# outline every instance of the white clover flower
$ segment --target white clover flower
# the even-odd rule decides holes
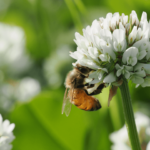
[[[13,130],[15,126],[15,125],[14,123],[10,124],[9,120],[7,120],[3,121],[3,119],[0,113],[0,149],[3,150],[11,150],[12,146],[12,145],[9,144],[15,139],[13,138],[15,138],[12,131],[13,131]]]
[[[41,90],[41,89],[40,85],[38,81],[32,78],[28,77],[24,78],[17,84],[15,89],[14,92],[14,96],[15,96],[17,100],[22,101],[26,101],[32,98],[38,94]]]
[[[71,57],[77,60],[73,65],[79,64],[88,68],[92,69],[91,74],[92,74],[89,78],[92,76],[93,81],[89,80],[89,82],[93,84],[98,83],[107,83],[110,85],[112,85],[119,81],[123,78],[130,80],[138,85],[145,87],[150,85],[149,81],[150,71],[150,22],[148,22],[146,12],[143,12],[140,20],[139,20],[135,11],[132,11],[129,18],[126,14],[119,15],[119,13],[108,13],[105,18],[99,18],[99,20],[94,20],[91,26],[87,26],[86,29],[83,29],[83,35],[78,34],[80,33],[75,33],[75,42],[77,45],[77,51],[69,53]],[[107,71],[102,70],[106,69]]]
[[[32,63],[32,62],[29,56],[26,54],[25,49],[25,34],[23,30],[20,27],[8,25],[3,23],[0,23],[0,69],[9,75],[11,74],[16,75],[20,74],[26,71],[31,67]]]
[[[22,79],[17,81],[15,80],[11,80],[8,82],[3,81],[3,82],[0,83],[0,110],[4,112],[8,112],[12,110],[13,109],[16,102],[18,101],[25,102],[32,99],[35,96],[39,93],[41,89],[40,84],[36,79],[30,77],[26,77]]]
[[[150,124],[150,118],[147,116],[139,112],[135,113],[135,120],[137,128],[137,130],[141,140],[141,144],[142,150],[150,150],[150,143],[149,138],[150,140],[150,135],[148,131]],[[112,133],[110,136],[110,140],[112,141],[113,145],[111,146],[111,150],[131,150],[130,143],[128,137],[127,128],[126,130],[125,124],[121,129],[117,131]],[[145,143],[147,143],[147,148],[145,148]]]

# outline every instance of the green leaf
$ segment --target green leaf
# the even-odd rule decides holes
[[[89,122],[87,117],[86,119],[86,114],[83,110],[79,110],[78,108],[74,106],[69,117],[65,117],[67,116],[61,114],[61,109],[63,97],[63,92],[59,91],[61,90],[58,90],[54,91],[50,91],[52,92],[47,91],[42,93],[37,97],[29,103],[22,105],[18,106],[10,115],[10,120],[16,124],[16,127],[14,131],[16,138],[13,143],[14,147],[14,150],[31,150],[35,149],[38,150],[45,149],[43,150],[54,149],[59,149],[64,150],[62,149],[77,150],[82,150],[82,148],[84,141],[84,134],[89,125]]]
[[[95,149],[109,149],[110,145],[109,134],[113,132],[113,128],[110,114],[109,109],[107,106],[108,93],[109,89],[108,88],[103,90],[102,94],[99,94],[98,97],[103,107],[99,110],[94,112],[89,112],[78,109],[77,107],[73,105],[69,118],[61,114],[61,110],[64,92],[64,90],[44,91],[30,102],[22,105],[19,104],[9,116],[10,121],[15,123],[16,125],[14,132],[16,138],[13,143],[13,150],[34,150],[32,149],[40,150],[42,149],[47,150],[52,149],[56,150],[58,149],[65,150],[69,149],[70,150],[81,150],[85,149],[90,150],[93,146]]]

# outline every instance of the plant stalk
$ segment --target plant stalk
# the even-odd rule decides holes
[[[129,90],[128,83],[126,79],[124,79],[123,82],[124,83],[120,86],[119,87],[121,92],[123,107],[125,121],[128,132],[129,140],[130,140],[130,144],[132,148],[132,150],[142,150],[140,145],[140,141],[139,140],[136,126],[135,121],[133,109],[132,105],[131,98]]]

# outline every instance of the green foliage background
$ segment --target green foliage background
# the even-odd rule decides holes
[[[108,12],[115,12],[124,13],[129,15],[132,10],[135,10],[140,18],[143,11],[147,12],[149,19],[150,15],[150,1],[146,0],[121,0],[123,1],[115,0],[70,0],[6,0],[4,4],[2,0],[0,0],[1,5],[0,12],[0,21],[8,24],[12,24],[20,27],[24,29],[26,37],[26,46],[28,54],[30,55],[35,63],[34,67],[28,73],[28,75],[38,78],[42,85],[42,92],[32,100],[30,102],[23,104],[17,103],[14,109],[8,114],[4,114],[5,117],[16,124],[14,131],[16,138],[13,143],[13,150],[110,150],[111,143],[109,139],[109,134],[119,129],[124,125],[124,121],[121,100],[119,90],[117,94],[111,102],[110,107],[107,107],[108,94],[109,90],[108,88],[103,90],[102,94],[97,96],[102,104],[102,109],[95,112],[86,112],[78,109],[77,107],[73,106],[69,117],[61,114],[61,109],[65,88],[63,84],[58,88],[53,89],[53,87],[48,85],[43,73],[43,64],[47,58],[51,57],[56,50],[63,45],[69,45],[73,50],[77,49],[73,41],[75,31],[82,33],[82,28],[85,28],[88,24],[91,25],[92,21],[101,17],[105,17]],[[140,87],[136,89],[134,84],[130,83],[130,89],[135,111],[139,110],[144,111],[146,107],[150,107],[149,103],[150,97],[149,92],[150,88],[141,89]],[[67,72],[72,69],[71,62],[60,66],[58,60],[57,70],[61,77],[62,76],[64,82]]]

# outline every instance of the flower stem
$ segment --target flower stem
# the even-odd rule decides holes
[[[141,148],[138,136],[137,130],[136,128],[134,115],[132,105],[129,89],[127,80],[125,78],[123,81],[123,84],[119,87],[121,92],[123,105],[123,109],[124,113],[125,121],[128,132],[128,134],[130,142],[132,149],[133,150],[141,150]]]

